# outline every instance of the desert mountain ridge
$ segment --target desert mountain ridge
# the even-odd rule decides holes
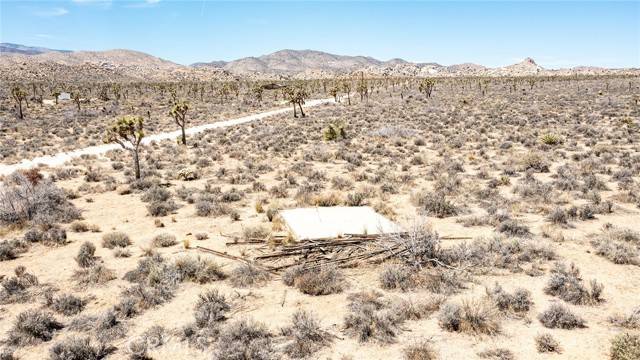
[[[564,75],[585,74],[583,75],[640,73],[640,69],[609,69],[597,67],[580,66],[568,69],[546,69],[537,64],[532,58],[527,58],[518,63],[502,67],[493,68],[471,63],[456,64],[447,66],[436,63],[416,63],[397,58],[384,61],[367,56],[356,56],[338,55],[315,50],[295,50],[287,49],[256,57],[247,57],[231,61],[200,62],[189,65],[182,65],[141,52],[132,50],[118,49],[102,51],[80,51],[58,50],[7,43],[0,43],[0,79],[20,81],[52,78],[97,81],[126,79],[134,81],[139,80],[161,81],[182,80],[247,78],[262,79],[289,79],[324,78],[362,73],[368,76],[511,76]]]

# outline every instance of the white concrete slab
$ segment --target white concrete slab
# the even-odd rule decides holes
[[[291,233],[296,240],[329,238],[341,236],[348,234],[376,234],[391,233],[401,231],[399,226],[376,212],[370,207],[315,207],[313,208],[301,208],[281,210],[279,213]]]

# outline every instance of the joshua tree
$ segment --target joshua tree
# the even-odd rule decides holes
[[[181,141],[182,145],[186,145],[186,136],[185,132],[186,120],[186,114],[189,108],[188,102],[180,101],[174,105],[169,114],[174,118],[175,123],[181,128]]]
[[[82,97],[81,93],[77,91],[75,93],[74,91],[71,95],[72,100],[74,101],[77,107],[78,112],[80,112],[81,108],[80,106]]]
[[[105,136],[103,140],[106,143],[118,143],[123,149],[130,150],[132,154],[134,162],[135,176],[136,179],[140,179],[139,147],[144,136],[143,123],[143,118],[140,116],[127,115],[116,120],[111,127],[107,129]]]
[[[368,100],[368,86],[367,82],[364,78],[363,74],[361,74],[361,78],[358,82],[356,90],[359,94],[361,99],[361,101],[363,101],[365,96],[366,96]]]
[[[419,87],[419,91],[424,94],[428,98],[430,98],[433,89],[435,85],[435,80],[430,78],[425,78],[420,82]]]
[[[308,93],[302,84],[296,84],[298,85],[288,87],[284,89],[284,94],[288,100],[293,106],[294,114],[294,118],[297,118],[296,105],[299,107],[302,117],[306,116],[303,110],[302,106],[305,102],[305,99],[309,96]]]
[[[334,97],[334,101],[336,102],[338,101],[338,97],[339,91],[340,90],[338,84],[334,85],[329,89],[329,94]]]
[[[55,104],[58,105],[58,98],[61,94],[60,92],[56,90],[57,91],[53,91],[51,95],[54,97]]]
[[[259,84],[255,84],[251,89],[251,91],[254,97],[259,103],[262,102],[263,97],[264,87],[263,86]]]
[[[27,96],[27,92],[20,87],[16,86],[11,89],[11,94],[17,105],[19,118],[22,119],[24,118],[22,106],[22,102],[26,100]]]
[[[342,88],[345,93],[346,93],[348,101],[348,105],[351,105],[350,99],[351,85],[350,81],[346,81],[342,83]]]

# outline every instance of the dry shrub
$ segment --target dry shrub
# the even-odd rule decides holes
[[[229,279],[231,283],[234,287],[246,288],[247,287],[262,286],[271,278],[268,272],[250,264],[243,264],[233,269],[230,274]]]
[[[437,352],[433,348],[433,344],[429,341],[423,341],[407,346],[403,349],[404,360],[437,360],[438,356]]]
[[[4,179],[4,185],[0,190],[0,224],[7,225],[16,225],[31,221],[38,224],[51,224],[61,222],[69,222],[80,218],[80,212],[72,203],[68,201],[65,192],[49,180],[45,180],[34,183],[30,182],[28,178],[19,173],[15,173]]]
[[[91,342],[89,337],[80,337],[72,336],[58,342],[52,346],[49,352],[50,358],[52,360],[99,360],[106,357],[116,349],[114,347],[100,343],[94,344]]]
[[[127,330],[125,324],[119,320],[115,312],[110,309],[97,318],[97,321],[93,323],[93,329],[96,339],[103,343],[108,343],[116,339],[123,338],[126,334]]]
[[[0,241],[0,261],[6,261],[15,259],[20,254],[27,252],[29,248],[29,244],[25,241],[21,239],[16,239],[12,240],[8,240]]]
[[[583,285],[579,269],[572,263],[568,269],[563,263],[556,263],[551,272],[551,276],[544,289],[544,293],[558,297],[563,300],[575,305],[595,304],[603,301],[602,296],[603,285],[594,280],[590,281],[590,290]]]
[[[389,311],[390,304],[377,292],[361,292],[347,296],[350,302],[348,306],[350,311],[345,318],[344,322],[344,326],[347,333],[356,338],[361,342],[365,342],[371,339],[386,343],[390,342],[395,338],[397,330],[397,317]]]
[[[415,287],[416,283],[414,276],[414,270],[410,267],[401,263],[389,263],[384,267],[379,276],[379,280],[382,288],[387,290],[398,289],[406,291]]]
[[[512,351],[502,348],[498,348],[494,349],[489,349],[478,353],[479,357],[484,359],[503,360],[516,360],[515,356]]]
[[[611,360],[635,360],[640,359],[640,335],[627,333],[622,333],[615,336],[611,341],[610,356]]]
[[[448,200],[443,193],[433,193],[429,192],[415,196],[415,202],[421,209],[425,211],[426,215],[441,218],[456,216],[460,211],[457,206]]]
[[[273,337],[263,324],[254,321],[249,319],[242,319],[231,323],[222,329],[218,338],[213,355],[213,360],[236,360],[240,359],[253,360],[269,360],[277,358],[275,352],[271,338]]]
[[[22,346],[33,345],[43,342],[50,341],[58,330],[62,329],[63,325],[54,318],[52,314],[41,310],[33,309],[19,313],[11,330],[8,332],[7,343],[13,346],[24,347]]]
[[[517,288],[512,295],[508,293],[496,282],[496,283],[492,289],[487,288],[486,291],[489,298],[500,311],[512,313],[520,313],[529,311],[530,308],[533,303],[530,292],[526,289],[522,288]]]
[[[451,303],[446,304],[442,306],[438,318],[440,326],[444,329],[448,331],[469,333],[479,335],[481,334],[494,335],[500,331],[499,314],[495,306],[491,302],[480,300],[471,300],[469,301],[463,301],[462,305]]]
[[[550,328],[572,329],[585,327],[585,320],[575,314],[567,307],[561,304],[553,303],[543,312],[538,315],[538,319],[545,327]]]
[[[80,313],[84,308],[87,302],[87,301],[79,297],[69,294],[64,294],[54,297],[52,293],[45,294],[46,305],[53,310],[58,313],[68,316],[74,315]]]
[[[345,281],[344,276],[338,268],[331,266],[323,266],[312,269],[307,269],[297,266],[288,269],[283,275],[283,282],[289,286],[294,286],[299,289],[302,293],[315,296],[332,294],[341,292],[345,286]]]
[[[225,279],[227,277],[218,264],[211,260],[206,259],[189,257],[183,257],[176,260],[175,267],[180,274],[183,281],[189,281],[202,284]]]
[[[128,235],[122,232],[117,231],[109,233],[103,235],[102,240],[102,246],[105,248],[112,249],[116,247],[120,247],[124,248],[132,244],[132,243]]]
[[[553,352],[557,353],[561,353],[562,349],[559,342],[549,333],[545,333],[539,335],[535,337],[536,348],[539,353],[549,353]]]
[[[176,236],[168,233],[163,233],[155,236],[153,238],[151,242],[154,247],[168,247],[177,244]]]
[[[94,266],[96,263],[97,258],[95,255],[96,247],[90,242],[86,240],[81,246],[75,259],[78,264],[81,268],[88,268]]]
[[[312,314],[304,310],[298,310],[293,315],[291,324],[281,330],[282,334],[292,340],[285,345],[284,350],[285,354],[292,358],[305,358],[310,356],[323,347],[329,344],[331,340],[331,336],[326,332],[321,329],[319,322]]]
[[[218,322],[222,321],[226,319],[226,313],[230,310],[230,306],[226,301],[225,297],[216,290],[212,289],[200,294],[197,302],[195,306],[194,316],[195,318],[195,324],[200,328],[216,326]]]
[[[101,285],[116,278],[114,271],[107,268],[103,264],[98,264],[89,268],[81,269],[75,271],[73,277],[75,281],[79,287],[85,287],[97,285]]]
[[[14,276],[9,277],[2,280],[2,287],[0,290],[0,304],[7,304],[26,301],[32,298],[35,294],[36,287],[39,283],[36,276],[27,272],[24,266],[17,266],[14,270]]]
[[[604,231],[593,239],[591,243],[595,249],[597,254],[604,257],[617,264],[627,264],[640,265],[640,233],[626,228],[607,227]]]
[[[628,315],[623,315],[617,314],[609,317],[609,322],[617,326],[618,326],[630,329],[640,329],[640,305],[631,311]]]

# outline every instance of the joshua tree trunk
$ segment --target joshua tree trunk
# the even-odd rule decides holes
[[[297,118],[296,105],[295,101],[293,104],[294,116],[294,118]]]
[[[306,117],[305,113],[304,113],[302,108],[301,103],[298,103],[299,109],[300,107],[301,117],[305,118],[303,117]],[[295,110],[295,106],[294,104],[294,108]]]
[[[132,152],[134,163],[135,178],[138,179],[140,179],[140,166],[139,159],[138,148],[136,148],[132,150]]]
[[[22,119],[23,119],[23,112],[22,105],[22,101],[18,101],[19,118]]]
[[[350,99],[350,95],[348,91],[347,93],[348,103],[348,105],[351,105]]]
[[[183,123],[181,126],[181,139],[182,145],[186,145],[186,140],[185,127]]]

